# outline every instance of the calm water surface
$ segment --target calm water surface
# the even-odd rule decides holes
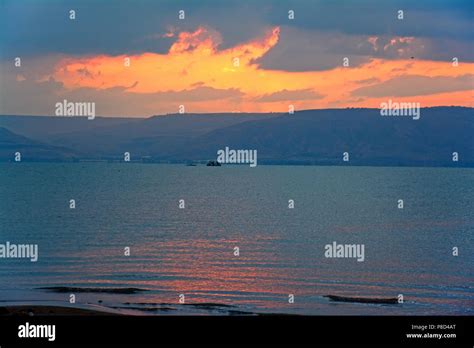
[[[101,300],[101,306],[140,309],[159,307],[163,303],[177,304],[179,294],[185,294],[185,303],[211,303],[233,305],[233,310],[256,313],[339,314],[385,314],[389,315],[474,314],[474,169],[268,166],[187,167],[182,165],[87,163],[64,164],[0,163],[0,243],[38,243],[40,259],[35,263],[25,260],[0,259],[0,301],[67,301],[69,294],[58,294],[36,289],[43,286],[112,287],[136,287],[150,291],[131,295],[105,294],[77,294],[77,303],[96,303]],[[324,257],[324,246],[333,242],[365,244],[365,262],[358,262],[354,259],[328,259]],[[393,297],[403,293],[406,302],[401,305],[382,305],[330,302],[326,295]],[[178,306],[178,313],[202,313],[191,306]],[[226,308],[206,308],[205,314],[226,314]],[[69,199],[76,199],[76,209],[69,209]],[[404,209],[397,209],[397,199],[404,199]],[[295,200],[295,209],[288,209],[288,199]],[[295,304],[288,303],[288,294],[295,294]],[[453,246],[459,247],[459,257],[452,256]],[[131,247],[131,256],[124,256],[124,247]],[[185,209],[178,209],[179,199],[185,200]],[[240,248],[240,256],[234,256],[234,247]]]

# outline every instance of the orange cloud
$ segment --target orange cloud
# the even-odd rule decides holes
[[[101,90],[117,87],[125,87],[124,93],[143,94],[188,91],[197,86],[203,86],[217,90],[235,90],[240,92],[239,100],[234,99],[230,102],[224,98],[210,104],[207,100],[197,100],[190,103],[186,111],[195,112],[240,111],[244,112],[287,111],[290,103],[298,109],[337,107],[377,107],[389,97],[354,96],[352,92],[364,86],[382,83],[405,76],[417,76],[437,78],[425,83],[438,83],[440,77],[455,79],[469,77],[472,81],[473,63],[461,63],[456,68],[449,62],[411,60],[395,60],[373,59],[367,63],[356,67],[343,67],[341,58],[341,67],[324,71],[294,72],[264,69],[256,62],[279,43],[280,28],[276,27],[266,33],[263,37],[226,49],[219,49],[222,39],[219,33],[210,28],[200,27],[193,32],[172,33],[176,39],[166,54],[147,53],[131,56],[98,56],[82,58],[71,57],[60,60],[50,77],[63,83],[66,88],[73,89],[86,87]],[[414,95],[403,99],[421,102],[422,106],[447,105],[456,105],[473,106],[472,90],[459,91],[455,90],[449,91],[441,89],[442,93],[418,96]],[[413,38],[394,37],[390,42],[391,46],[412,42]],[[377,36],[366,39],[373,45],[377,45]],[[124,64],[126,58],[130,58],[130,67]],[[297,91],[306,91],[300,99]],[[281,96],[278,98],[267,98],[271,95]],[[284,101],[283,95],[287,95],[288,99]],[[307,97],[314,94],[314,100]]]

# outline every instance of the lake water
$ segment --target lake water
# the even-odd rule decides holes
[[[68,302],[70,293],[58,293],[36,289],[49,286],[100,287],[131,287],[149,290],[135,294],[76,293],[77,303],[110,307],[126,312],[148,314],[193,314],[282,313],[320,315],[409,315],[474,314],[474,170],[449,168],[401,168],[289,166],[229,166],[217,167],[124,163],[84,163],[58,164],[36,163],[2,163],[0,167],[0,243],[39,244],[39,258],[37,262],[21,259],[0,259],[0,300],[4,302]],[[365,258],[362,263],[353,258],[325,258],[325,245],[333,243],[364,244]],[[391,305],[333,302],[323,296],[328,295],[395,298],[403,293],[404,303]],[[186,306],[179,305],[179,294],[184,294]],[[69,209],[69,199],[76,200],[76,209]],[[287,208],[290,198],[296,203],[294,209]],[[404,209],[397,208],[399,198],[404,200]],[[124,247],[130,247],[131,256],[124,256]],[[179,209],[179,199],[185,200],[185,209]],[[453,247],[459,247],[459,256],[453,256]],[[294,303],[289,303],[289,294],[294,294]],[[200,303],[216,304],[205,306],[192,306]],[[235,247],[239,247],[239,256],[234,255]]]

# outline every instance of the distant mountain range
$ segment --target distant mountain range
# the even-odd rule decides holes
[[[182,162],[216,160],[218,149],[256,149],[258,153],[258,164],[371,165],[408,166],[474,166],[474,109],[461,107],[422,108],[420,120],[414,120],[410,117],[382,117],[379,109],[332,109],[299,111],[294,114],[193,114],[158,116],[140,119],[96,117],[93,121],[80,117],[20,116],[0,116],[0,161],[13,161],[15,152],[21,152],[23,161],[122,160],[124,152],[130,152],[132,161],[161,162]],[[344,151],[349,153],[350,163],[342,162]],[[459,153],[459,162],[452,162],[452,152]]]

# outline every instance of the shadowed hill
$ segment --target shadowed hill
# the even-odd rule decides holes
[[[123,152],[130,152],[134,161],[146,156],[149,161],[183,161],[216,159],[217,151],[227,146],[232,149],[257,149],[259,163],[326,164],[342,164],[342,153],[349,152],[351,165],[384,165],[473,166],[474,162],[474,116],[472,108],[454,107],[422,108],[420,120],[414,120],[410,117],[381,117],[378,109],[333,109],[300,111],[292,115],[284,114],[206,114],[157,116],[145,119],[112,119],[109,124],[107,118],[100,118],[98,122],[84,119],[72,126],[67,127],[67,121],[75,122],[74,118],[62,119],[61,129],[57,128],[53,133],[44,125],[35,129],[38,140],[51,146],[57,151],[59,147],[70,154],[74,153],[81,158],[96,158],[119,159],[123,157]],[[4,117],[0,117],[0,126],[8,123],[11,130],[30,129],[41,123],[58,122],[52,117],[35,117],[29,126],[30,118],[16,117],[21,126],[16,124],[14,116],[9,116],[6,123]],[[454,165],[452,161],[452,152],[458,152],[460,161]],[[38,153],[32,159],[43,159]]]
[[[418,121],[408,117],[381,117],[378,109],[357,109],[309,110],[264,121],[254,121],[216,130],[192,140],[173,154],[174,157],[189,158],[200,156],[207,157],[215,156],[216,151],[227,146],[234,149],[258,149],[259,162],[295,162],[313,164],[341,164],[343,152],[349,152],[351,164],[390,165],[452,165],[452,152],[458,152],[462,163],[472,165],[474,161],[474,119],[473,108],[426,108],[421,111],[421,117]]]
[[[28,138],[14,133],[0,126],[0,158],[4,161],[14,161],[15,152],[21,152],[21,161],[38,160],[64,160],[71,159],[79,155],[74,151],[63,147],[51,145],[34,140]]]

